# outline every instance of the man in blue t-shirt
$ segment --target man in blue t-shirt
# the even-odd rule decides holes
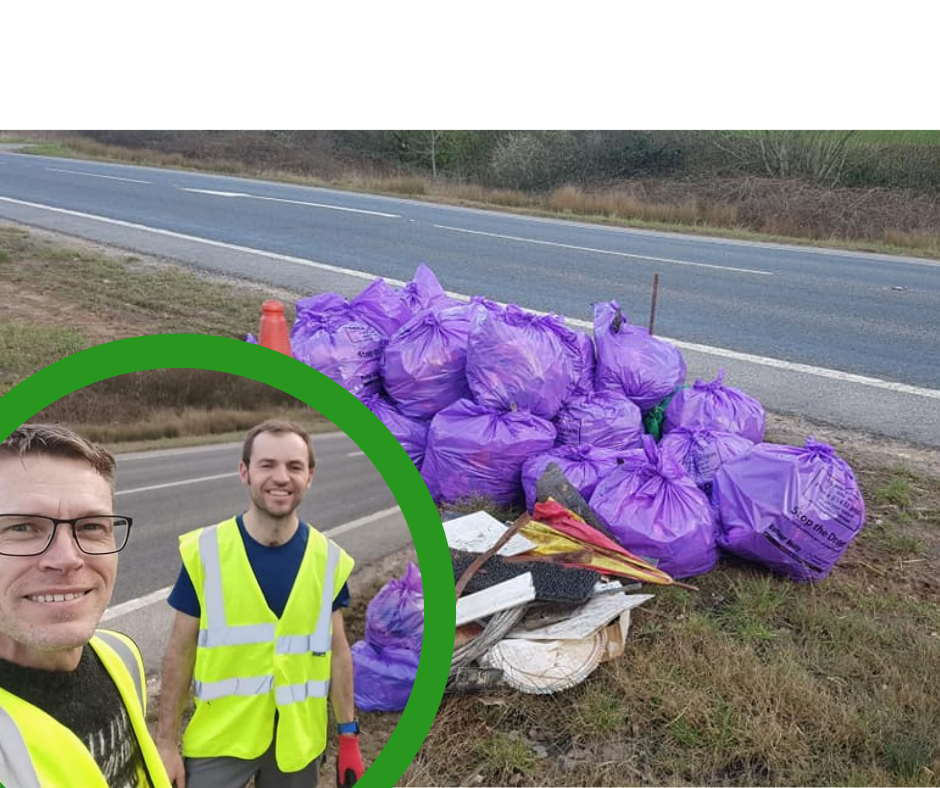
[[[270,420],[253,428],[246,437],[239,468],[242,481],[249,490],[251,501],[248,511],[221,525],[237,546],[240,537],[252,572],[267,605],[276,617],[282,618],[311,538],[312,529],[295,514],[312,482],[315,462],[308,432],[294,422]],[[309,788],[316,785],[322,754],[299,771],[281,772],[276,761],[277,715],[273,740],[265,754],[250,760],[228,756],[183,758],[179,750],[180,716],[189,696],[199,644],[202,596],[211,610],[211,599],[198,593],[184,563],[168,601],[176,611],[174,627],[164,660],[157,744],[172,781],[180,788],[240,788],[254,776],[259,784],[280,788]],[[358,724],[355,720],[351,654],[344,630],[341,608],[349,606],[350,596],[345,582],[332,600],[332,636],[329,697],[338,726],[340,748],[338,764],[344,785],[351,785],[362,775],[364,768],[358,746]],[[224,560],[220,565],[223,586],[227,572]],[[333,589],[323,587],[323,593],[332,595]]]

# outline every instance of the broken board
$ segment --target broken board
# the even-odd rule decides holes
[[[526,604],[534,600],[536,595],[534,581],[531,573],[526,573],[472,594],[466,595],[457,600],[456,609],[456,627],[496,613]]]
[[[602,595],[593,597],[585,604],[570,612],[565,620],[556,622],[536,629],[526,629],[524,625],[517,626],[507,634],[506,638],[522,638],[532,640],[579,640],[591,637],[596,632],[621,616],[621,614],[653,598],[651,594],[637,594],[635,595]]]
[[[447,543],[450,548],[473,553],[483,553],[493,545],[505,534],[507,527],[501,522],[485,511],[478,511],[448,521],[443,524]],[[497,553],[497,555],[510,556],[524,553],[536,546],[527,538],[516,534]]]

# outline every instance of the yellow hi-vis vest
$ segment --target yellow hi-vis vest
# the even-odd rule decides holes
[[[325,750],[332,639],[332,603],[353,570],[353,559],[330,540],[308,525],[306,550],[281,618],[270,610],[251,567],[235,517],[216,525],[180,536],[180,555],[194,586],[201,608],[194,677],[195,712],[183,735],[183,754],[188,757],[234,757],[251,760],[263,754],[271,744],[277,711],[276,762],[282,772],[296,772],[306,767]]]
[[[8,788],[109,788],[102,772],[88,749],[73,732],[42,710],[0,687],[0,784]],[[154,788],[171,788],[164,766],[145,723],[146,697],[143,663],[136,645],[124,635],[107,630],[98,630],[90,643],[118,690],[136,736],[145,768]]]

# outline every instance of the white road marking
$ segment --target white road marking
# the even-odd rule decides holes
[[[209,476],[183,480],[148,486],[116,491],[115,496],[125,495],[173,487],[193,484],[225,478],[240,475],[237,471]]]
[[[184,188],[180,187],[180,190],[188,192],[204,194],[213,196],[228,197],[243,197],[247,194],[240,192],[234,192],[211,190],[188,188]]]
[[[114,180],[149,185],[153,182],[148,181],[112,176],[98,174],[80,171],[75,171],[67,169],[48,167],[44,168],[49,171],[80,175],[91,177]]]
[[[562,243],[480,231],[435,224],[433,227],[450,231],[458,232],[526,243],[622,257],[640,260],[737,272],[759,275],[774,276],[772,272],[759,270],[680,260],[628,253],[617,251]]]
[[[143,608],[167,599],[174,586],[167,586],[143,596],[123,602],[108,608],[103,615],[101,619],[102,622],[124,615],[135,612]]]
[[[254,255],[283,262],[300,265],[328,272],[370,281],[377,277],[373,274],[314,261],[204,238],[97,215],[0,196],[0,201],[108,224],[151,233],[163,236]],[[405,281],[385,277],[386,282],[393,286],[403,286]]]
[[[101,619],[102,622],[135,612],[145,607],[162,601],[168,598],[173,586],[166,586],[143,596],[120,603],[107,609]],[[400,510],[399,506],[395,506],[357,519],[323,532],[325,536],[332,537],[358,528],[383,518]]]
[[[397,505],[357,519],[323,532],[327,536],[333,537],[384,518],[401,510]]]
[[[807,374],[886,390],[898,393],[909,394],[940,400],[940,390],[924,388],[896,382],[849,373],[842,371],[818,367],[693,343],[658,335],[657,336],[683,349],[793,372]],[[566,319],[567,324],[589,330],[593,330],[593,325],[586,321],[574,319]]]
[[[912,386],[825,368],[811,366],[719,348],[662,337],[682,348],[770,367],[855,383],[861,385],[936,399],[940,399],[940,391]],[[134,229],[156,234],[260,256],[371,281],[377,277],[373,274],[275,253],[197,237],[109,218],[0,196],[0,202],[6,202]],[[592,330],[593,324],[583,320],[569,319],[567,324]],[[469,296],[447,290],[448,295],[469,302]],[[402,280],[384,277],[390,285],[399,287],[405,284]]]
[[[355,451],[347,454],[347,457],[352,458],[354,457],[365,456],[365,452],[361,451]]]
[[[236,197],[277,202],[326,209],[356,213],[388,218],[402,218],[401,215],[327,204],[256,195],[236,192],[221,192],[188,188],[182,188],[181,191],[206,194],[216,196]]]

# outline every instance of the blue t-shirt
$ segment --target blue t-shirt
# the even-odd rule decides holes
[[[246,531],[241,514],[236,519],[245,547],[249,562],[269,607],[278,618],[282,615],[305,553],[308,536],[308,527],[303,522],[289,541],[279,546],[266,546],[253,539]],[[197,618],[201,612],[200,604],[191,578],[183,564],[168,602],[174,609]],[[348,587],[345,583],[333,602],[332,610],[350,606],[350,597]]]

